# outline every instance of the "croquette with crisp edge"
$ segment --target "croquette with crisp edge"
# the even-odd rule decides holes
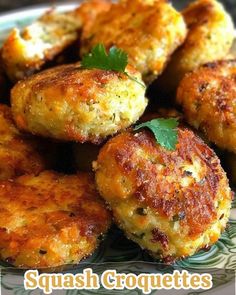
[[[0,104],[0,180],[4,180],[9,178],[13,178],[28,173],[37,174],[51,166],[51,159],[45,156],[45,149],[49,148],[48,155],[51,155],[52,150],[50,146],[45,142],[41,140],[39,145],[39,140],[26,135],[21,133],[16,127],[13,120],[11,110],[8,106]]]
[[[49,171],[45,171],[38,176],[26,175],[11,181],[0,181],[0,210],[1,214],[0,225],[0,255],[1,259],[15,266],[22,268],[41,268],[61,266],[67,264],[76,264],[82,259],[93,253],[99,243],[100,239],[110,226],[110,215],[102,200],[95,189],[94,178],[91,174],[79,173],[76,175],[64,175]]]
[[[236,60],[227,60],[206,64],[193,72],[186,75],[181,82],[177,91],[177,103],[182,106],[185,119],[193,127],[203,132],[207,138],[209,140],[221,148],[236,153],[236,83],[235,79],[236,71]]]
[[[18,28],[14,28],[10,33],[8,37],[5,41],[2,48],[2,58],[4,67],[9,78],[14,82],[29,76],[42,69],[47,62],[52,60],[77,40],[79,39],[80,34],[82,27],[86,32],[86,28],[89,29],[98,14],[109,9],[111,4],[109,1],[103,0],[90,0],[82,2],[79,7],[71,11],[61,12],[52,9],[43,14],[40,18],[20,31]]]
[[[129,57],[129,62],[141,72],[144,80],[149,83],[157,77],[163,70],[171,54],[175,51],[178,46],[182,44],[186,36],[187,32],[186,26],[183,18],[181,14],[175,10],[173,6],[167,1],[161,1],[157,0],[151,1],[131,0],[133,1],[121,1],[117,3],[113,3],[109,11],[100,13],[89,30],[82,32],[81,43],[81,56],[86,53],[90,52],[96,44],[101,43],[108,49],[115,45],[128,53]]]
[[[141,84],[142,82],[140,73],[131,66],[126,66],[126,71],[132,78],[128,77],[127,74],[120,72],[96,69],[82,69],[79,63],[56,67],[43,71],[17,83],[12,90],[11,95],[12,108],[15,121],[19,129],[30,132],[37,135],[70,141],[99,143],[103,141],[107,136],[112,135],[136,122],[143,113],[147,104],[147,100],[145,97],[145,87]]]
[[[170,62],[167,66],[166,69],[158,82],[164,91],[172,92],[176,91],[177,86],[185,74],[186,73],[191,71],[206,63],[215,61],[226,57],[229,52],[234,40],[234,26],[232,18],[225,10],[222,4],[214,0],[198,0],[189,4],[183,12],[184,19],[188,28],[188,34],[184,43],[171,57]]]
[[[144,130],[137,132],[125,132],[118,135],[107,142],[100,151],[98,158],[94,165],[96,173],[96,184],[101,195],[111,207],[116,224],[126,233],[129,238],[137,243],[155,257],[159,258],[168,263],[195,254],[198,250],[211,245],[217,241],[224,230],[229,217],[232,195],[225,172],[224,172],[216,155],[201,139],[188,129],[181,127],[178,131],[178,143],[175,151],[169,151],[159,145],[150,131]]]

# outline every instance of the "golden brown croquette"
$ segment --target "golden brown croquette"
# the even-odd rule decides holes
[[[0,258],[15,266],[22,268],[42,268],[59,266],[67,264],[75,264],[85,257],[93,253],[99,242],[100,238],[107,230],[110,224],[110,215],[95,189],[93,175],[80,173],[76,175],[62,175],[54,172],[46,171],[37,176],[28,175],[20,177],[12,181],[0,181],[0,210],[1,214],[0,225]]]
[[[162,72],[169,57],[174,51],[184,40],[187,32],[185,23],[181,14],[174,9],[171,4],[166,1],[161,1],[157,0],[151,1],[131,0],[133,1],[121,1],[117,3],[113,3],[109,12],[105,12],[98,15],[90,30],[83,31],[81,39],[81,55],[90,52],[93,46],[99,43],[104,44],[107,49],[115,45],[128,53],[129,57],[129,62],[137,68],[142,74],[145,81],[149,82]]]
[[[46,168],[50,168],[50,162],[51,162],[45,154],[45,149],[50,147],[44,141],[40,141],[29,136],[22,134],[16,127],[13,120],[11,110],[8,106],[0,104],[0,180],[4,180],[9,178],[13,178],[28,173],[37,174],[46,169]],[[49,151],[48,149],[48,154],[51,154],[51,147]]]
[[[13,88],[11,98],[13,114],[17,125],[20,129],[39,135],[69,141],[88,142],[98,143],[108,136],[113,134],[120,130],[125,128],[136,122],[145,110],[147,103],[145,96],[145,87],[142,86],[141,75],[132,66],[127,66],[126,70],[130,76],[134,77],[139,83],[130,78],[125,73],[95,69],[88,70],[80,68],[80,63],[65,65],[46,70],[21,81]]]
[[[231,17],[225,10],[223,6],[220,2],[213,0],[198,0],[189,4],[189,5],[183,12],[184,19],[188,28],[188,34],[184,43],[172,56],[169,64],[158,82],[164,92],[174,92],[185,73],[189,72],[206,63],[215,61],[226,57],[233,43],[234,37],[234,25]]]
[[[208,139],[219,147],[236,153],[236,82],[235,78],[236,74],[236,60],[229,60],[206,64],[193,72],[186,75],[179,85],[177,92],[177,101],[182,107],[185,118],[189,124],[203,132]]]
[[[66,12],[58,12],[52,9],[48,11],[37,20],[30,25],[26,27],[21,31],[17,28],[13,29],[4,43],[2,50],[3,64],[10,79],[14,82],[31,75],[42,68],[46,62],[52,60],[65,49],[79,39],[82,27],[83,27],[86,32],[86,28],[89,29],[97,15],[103,11],[107,11],[110,7],[110,2],[105,0],[90,0],[82,2],[79,7],[74,10]]]
[[[101,150],[97,160],[93,165],[96,172],[96,181],[99,192],[109,205],[112,210],[115,220],[119,227],[124,230],[128,237],[139,244],[142,248],[148,250],[150,254],[163,260],[169,262],[192,255],[202,248],[211,245],[217,241],[225,227],[229,216],[232,197],[227,178],[215,153],[198,137],[188,129],[181,127],[178,131],[178,143],[175,151],[169,151],[158,145],[152,133],[146,130],[142,130],[136,133],[131,131],[122,133],[108,141]]]

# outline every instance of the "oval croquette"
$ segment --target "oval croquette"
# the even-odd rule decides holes
[[[29,76],[45,67],[49,67],[47,63],[53,61],[69,47],[73,45],[74,42],[78,42],[82,26],[84,30],[89,29],[97,15],[103,11],[109,10],[111,3],[105,0],[89,0],[81,3],[79,7],[74,10],[63,12],[59,12],[53,9],[47,11],[38,19],[28,26],[27,26],[20,31],[18,28],[14,28],[10,33],[8,37],[5,41],[2,48],[2,61],[8,77],[14,82]]]
[[[145,110],[147,103],[145,96],[145,88],[141,84],[141,76],[132,66],[127,66],[126,70],[128,74],[140,82],[138,83],[123,73],[96,69],[87,70],[81,68],[79,63],[52,68],[34,75],[25,80],[19,82],[13,89],[11,95],[11,100],[13,113],[17,126],[21,129],[38,135],[70,141],[87,142],[98,143],[108,136],[113,134],[120,130],[125,128],[136,122]]]
[[[89,30],[82,33],[81,42],[81,55],[89,52],[96,44],[101,43],[108,49],[115,45],[128,53],[129,57],[129,62],[137,68],[142,73],[144,81],[149,82],[156,78],[163,70],[169,57],[175,50],[178,46],[182,44],[187,33],[186,25],[181,14],[175,10],[168,1],[158,1],[160,0],[148,1],[133,0],[131,1],[121,1],[118,3],[113,3],[109,12],[100,13],[97,18]]]
[[[124,230],[128,237],[139,244],[142,248],[147,250],[155,257],[161,258],[164,262],[169,262],[192,255],[202,248],[211,245],[217,241],[227,222],[229,215],[232,197],[227,178],[215,153],[199,138],[191,131],[182,127],[178,129],[178,143],[175,151],[169,151],[158,145],[153,135],[148,130],[143,130],[137,133],[131,132],[122,133],[107,142],[101,150],[97,160],[93,165],[96,172],[96,181],[99,192],[111,207],[116,223]]]
[[[51,164],[51,160],[44,156],[44,150],[48,147],[44,141],[40,141],[40,146],[38,140],[20,133],[16,127],[13,120],[11,110],[8,106],[0,104],[0,180],[12,178],[28,173],[37,174],[46,169],[49,168]],[[52,152],[48,150],[48,155]]]
[[[206,63],[215,61],[224,58],[229,52],[234,40],[234,26],[233,21],[229,14],[225,10],[222,4],[214,0],[197,0],[192,3],[183,11],[183,15],[188,28],[188,34],[184,43],[172,56],[170,61],[158,82],[163,91],[174,92],[182,78],[186,73],[191,71]]]
[[[73,12],[59,13],[53,10],[50,10],[45,13],[37,20],[30,25],[25,27],[21,32],[18,28],[13,28],[4,43],[2,49],[2,59],[4,67],[8,76],[12,82],[16,82],[42,69],[43,65],[47,62],[52,60],[76,40],[78,39],[79,34],[78,32],[82,25],[81,19],[75,14]]]
[[[185,119],[190,125],[204,133],[208,140],[214,143],[221,148],[236,153],[236,79],[236,60],[229,60],[227,61],[222,61],[206,64],[193,72],[186,75],[179,85],[177,92],[177,102],[182,106]]]
[[[80,18],[82,24],[81,29],[85,34],[88,30],[89,31],[99,14],[103,12],[107,14],[110,9],[112,4],[110,0],[87,0],[82,2],[78,8],[74,11],[74,15],[78,18]]]
[[[36,177],[31,175],[22,176],[12,181],[0,181],[0,210],[1,214],[0,225],[0,258],[15,266],[23,268],[42,268],[60,266],[60,265],[77,263],[83,258],[93,253],[99,242],[100,238],[107,230],[110,224],[110,215],[95,189],[94,182],[94,178],[89,174],[82,173],[75,175],[62,175],[49,171],[45,171]]]

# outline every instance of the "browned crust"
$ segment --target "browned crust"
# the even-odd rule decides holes
[[[52,146],[47,144],[43,141],[39,141],[29,136],[24,135],[18,131],[14,124],[11,112],[11,110],[8,106],[0,104],[0,170],[0,181],[9,178],[14,178],[14,177],[29,173],[38,174],[43,170],[50,167],[52,160],[49,161],[47,157],[44,156],[45,148],[48,148],[48,153],[51,154]]]
[[[107,13],[111,7],[112,4],[110,0],[88,0],[84,2],[75,10],[75,14],[79,17],[80,17],[83,25],[82,28],[83,34],[89,32],[93,24],[100,13]]]
[[[110,222],[110,216],[94,187],[94,180],[92,175],[81,173],[77,175],[66,176],[53,172],[48,171],[43,173],[36,177],[30,175],[21,177],[13,181],[4,181],[0,182],[0,210],[1,214],[0,229],[0,252],[1,258],[11,263],[21,267],[32,267],[34,268],[55,266],[64,264],[71,260],[76,259],[74,263],[80,262],[78,261],[88,255],[94,250],[98,242],[98,237],[108,229]],[[78,247],[78,243],[83,239],[87,242]],[[70,253],[67,253],[66,247],[72,247]],[[60,248],[62,244],[66,248]]]
[[[233,22],[230,16],[219,1],[211,0],[195,0],[190,3],[182,12],[185,21],[188,28],[188,34],[185,41],[182,45],[172,56],[169,64],[163,74],[158,81],[158,86],[166,93],[170,95],[175,94],[179,83],[186,73],[191,71],[206,63],[225,58],[228,54],[233,43],[234,35],[234,27]]]
[[[54,136],[58,139],[84,142],[89,141],[96,144],[101,143],[104,139],[104,135],[93,132],[93,134],[84,134],[82,130],[78,127],[79,122],[88,121],[89,111],[78,114],[82,104],[86,104],[88,109],[94,105],[98,105],[103,112],[106,112],[107,107],[105,102],[100,102],[101,98],[108,94],[113,97],[115,102],[117,98],[115,88],[117,84],[117,88],[124,83],[137,83],[129,78],[125,73],[119,72],[96,69],[86,69],[82,68],[80,63],[73,64],[65,65],[46,70],[20,81],[12,88],[11,95],[11,102],[13,111],[14,119],[19,129],[43,136],[48,137]],[[50,133],[50,127],[46,126],[49,120],[53,121],[54,126],[64,120],[63,125],[57,128],[57,135]],[[44,118],[44,122],[40,122],[44,127],[44,131],[39,131],[36,125],[37,122],[39,111]],[[139,79],[139,74],[133,67],[128,65],[125,70],[132,76]],[[123,122],[119,122],[118,129],[122,127]],[[38,112],[34,118],[31,114],[33,112]],[[109,87],[111,84],[115,87],[112,91]],[[38,111],[34,110],[37,104]],[[37,103],[41,100],[41,106]],[[65,111],[69,113],[65,117]],[[118,111],[114,108],[114,112]]]
[[[61,97],[62,93],[66,93],[68,86],[76,92],[79,92],[80,98],[86,101],[95,100],[91,93],[90,89],[95,86],[97,87],[97,91],[105,92],[104,86],[110,81],[114,79],[121,80],[125,80],[130,79],[124,74],[113,71],[109,71],[97,69],[89,70],[83,69],[79,63],[74,64],[59,66],[45,71],[33,76],[27,80],[19,82],[17,87],[15,89],[22,90],[26,86],[30,86],[33,93],[36,93],[40,91],[47,91],[48,88],[53,90],[56,98]],[[129,67],[133,73],[137,73],[133,70]],[[73,96],[70,100],[73,101]],[[13,95],[14,93],[14,87],[13,89]],[[57,90],[59,95],[57,95]]]
[[[173,218],[181,213],[185,217],[179,221],[182,228],[188,228],[188,236],[192,238],[201,234],[210,226],[217,216],[217,209],[214,204],[221,193],[224,194],[224,190],[228,183],[226,176],[215,153],[199,138],[193,134],[193,132],[185,128],[178,128],[178,142],[176,150],[171,152],[160,147],[156,142],[152,134],[148,131],[142,131],[136,134],[128,132],[119,135],[108,142],[101,150],[97,162],[97,169],[98,173],[103,173],[108,177],[115,177],[108,174],[113,172],[103,164],[108,162],[109,157],[111,167],[118,173],[124,176],[127,180],[131,193],[122,195],[114,185],[112,187],[116,194],[116,199],[111,199],[106,194],[105,199],[113,204],[120,201],[117,198],[135,199],[141,207],[149,207],[156,211],[159,215],[173,222]],[[192,186],[181,187],[180,183],[184,173],[182,167],[183,163],[191,163],[196,159],[200,161],[203,171],[202,178],[199,182],[193,181]],[[161,172],[158,166],[159,164],[163,166]]]
[[[206,64],[193,72],[186,75],[180,84],[177,93],[177,101],[183,108],[184,115],[189,124],[204,132],[208,139],[216,144],[220,147],[236,153],[236,139],[235,135],[236,127],[236,106],[235,102],[236,94],[236,60],[230,60],[228,61],[220,61]]]
[[[187,32],[181,14],[176,11],[167,1],[146,1],[135,0],[131,1],[121,1],[117,3],[112,3],[110,10],[99,14],[90,29],[82,31],[81,42],[81,55],[90,52],[92,47],[99,43],[103,43],[107,49],[115,45],[128,53],[129,57],[129,62],[136,67],[142,73],[144,78],[149,82],[162,72],[169,57],[178,46],[183,43]],[[156,53],[161,50],[161,54]]]

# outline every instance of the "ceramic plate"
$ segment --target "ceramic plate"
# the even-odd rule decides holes
[[[222,235],[219,241],[207,252],[201,251],[197,254],[174,265],[168,266],[161,264],[154,260],[132,242],[127,240],[117,228],[112,228],[107,237],[93,256],[73,268],[69,266],[65,269],[74,273],[79,271],[83,268],[89,266],[93,268],[94,272],[101,273],[107,269],[116,269],[120,272],[131,272],[136,274],[146,272],[169,272],[175,269],[185,269],[195,272],[212,272],[214,275],[214,290],[208,294],[220,294],[231,295],[233,291],[233,285],[234,271],[236,268],[236,200],[234,200],[231,212],[231,217],[227,229]],[[0,41],[1,43],[12,27],[21,27],[31,22],[45,11],[50,8],[49,6],[39,7],[21,10],[8,14],[4,14],[0,15]],[[22,294],[40,294],[25,291],[22,284],[22,280],[21,271],[9,267],[2,262],[1,266],[2,272],[2,294],[14,294],[18,295]],[[111,294],[111,291],[102,289],[94,291],[75,291],[71,290],[62,292],[60,294],[74,295],[77,294]],[[168,291],[168,294],[200,294],[202,291],[194,291],[183,290],[172,292]],[[75,3],[64,5],[60,5],[56,8],[61,11],[69,10],[75,8]],[[142,291],[131,291],[125,290],[122,294],[142,294]],[[163,291],[155,291],[151,294],[163,294]],[[112,291],[112,294],[121,294],[120,291]],[[58,290],[55,294],[59,294]],[[208,292],[204,291],[204,294]]]

